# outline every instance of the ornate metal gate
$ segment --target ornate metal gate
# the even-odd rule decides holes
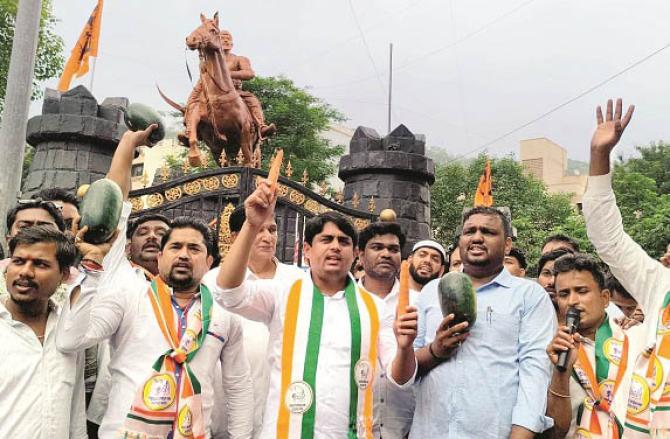
[[[133,206],[133,216],[149,213],[160,213],[170,218],[184,215],[201,218],[215,231],[222,257],[226,254],[230,247],[231,241],[228,219],[233,210],[255,189],[257,180],[267,178],[267,172],[259,169],[243,167],[226,167],[183,176],[146,188],[130,192],[130,200]],[[284,177],[280,177],[278,188],[279,195],[276,210],[278,234],[277,257],[281,262],[302,264],[303,233],[305,220],[320,213],[332,210],[337,211],[349,217],[359,231],[377,218],[375,214],[352,207],[345,206],[309,189],[306,184],[297,183]]]

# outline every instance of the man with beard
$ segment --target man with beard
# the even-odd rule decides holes
[[[359,233],[359,257],[364,270],[364,274],[358,283],[366,290],[383,300],[387,320],[393,321],[398,303],[399,287],[398,275],[401,262],[401,250],[405,243],[405,236],[402,231],[399,224],[391,222],[377,222],[369,225]],[[402,439],[409,433],[414,409],[414,397],[413,392],[402,391],[389,383],[384,370],[378,370],[373,383],[374,404],[373,413],[373,435],[376,439],[397,438]],[[415,303],[417,292],[410,289],[410,305]]]
[[[127,253],[132,265],[139,270],[141,270],[143,275],[149,280],[158,274],[158,255],[160,251],[160,242],[163,236],[168,232],[170,225],[170,220],[162,214],[149,214],[141,216],[129,223],[127,234],[128,243],[127,248]]]
[[[269,370],[266,359],[269,334],[268,328],[262,323],[239,317],[242,326],[245,351],[250,366],[252,382],[254,390],[254,438],[259,437],[263,418],[266,397],[268,392]],[[263,224],[256,236],[251,250],[248,262],[246,279],[250,280],[265,279],[275,279],[281,282],[292,283],[303,275],[303,271],[295,266],[282,263],[275,256],[278,237],[276,220],[273,216]],[[226,410],[215,410],[212,415],[212,439],[226,438],[227,416]],[[243,204],[232,212],[229,218],[229,226],[233,242],[237,237],[246,219]],[[208,272],[203,278],[202,282],[214,291],[219,270],[219,266]],[[215,404],[225,408],[225,395],[215,389]]]
[[[372,381],[378,367],[387,371],[390,384],[406,386],[408,391],[416,371],[416,364],[411,344],[416,334],[416,314],[410,305],[394,324],[386,319],[382,300],[357,285],[348,272],[356,254],[357,234],[351,222],[338,212],[325,212],[310,219],[305,225],[304,248],[311,270],[291,285],[271,280],[246,281],[246,265],[256,235],[263,224],[273,216],[278,192],[263,180],[245,201],[246,220],[222,265],[217,280],[216,299],[228,309],[248,318],[263,322],[269,327],[271,343],[267,354],[270,367],[270,383],[261,437],[283,439],[305,437],[324,439],[339,439],[345,437],[368,437],[372,436],[373,404]]]
[[[158,275],[150,282],[132,275],[127,277],[124,285],[106,284],[74,291],[57,329],[57,345],[62,352],[75,352],[109,338],[112,352],[109,366],[112,382],[108,406],[99,431],[99,438],[112,439],[126,434],[130,437],[147,435],[153,437],[204,437],[208,434],[213,398],[214,373],[221,373],[229,411],[229,431],[232,438],[247,438],[251,436],[253,398],[248,366],[244,354],[239,320],[213,302],[209,289],[200,282],[212,262],[213,240],[208,227],[202,221],[180,216],[172,222],[171,229],[161,238],[161,250],[158,256]],[[80,250],[84,255],[83,265],[90,267],[86,276],[94,278],[101,276],[94,268],[105,254],[95,246],[81,241],[82,232],[78,234]],[[116,270],[133,270],[127,262]]]
[[[3,414],[0,424],[0,438],[66,438],[83,439],[87,437],[84,408],[83,352],[61,353],[56,349],[55,329],[60,313],[59,307],[50,299],[60,284],[68,277],[70,267],[75,263],[76,249],[64,234],[49,226],[35,226],[20,230],[8,243],[11,256],[6,272],[6,285],[9,295],[0,299],[0,326],[2,369],[0,376],[0,408]]]
[[[442,245],[435,241],[431,240],[424,240],[416,243],[413,247],[411,255],[408,258],[410,275],[410,288],[415,291],[420,291],[428,282],[439,277],[444,273],[446,260],[446,253]]]
[[[537,283],[511,275],[503,266],[504,257],[511,247],[511,229],[508,218],[496,208],[478,207],[465,213],[459,244],[464,273],[469,276],[477,295],[477,320],[470,328],[467,322],[451,325],[454,315],[442,316],[436,280],[426,286],[418,298],[419,326],[415,346],[421,379],[416,388],[416,407],[410,438],[480,439],[495,438],[533,438],[535,434],[551,427],[551,420],[545,417],[546,393],[550,377],[550,362],[544,352],[555,332],[556,324],[550,299]]]

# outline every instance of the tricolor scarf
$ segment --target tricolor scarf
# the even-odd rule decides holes
[[[629,343],[628,338],[622,329],[617,325],[611,325],[607,316],[596,332],[595,341],[595,356],[590,358],[581,344],[577,352],[577,359],[573,368],[573,376],[587,395],[578,412],[576,438],[609,439],[620,439],[622,431],[621,426],[612,409],[614,398],[619,389],[628,365],[628,355]]]
[[[311,283],[298,280],[291,287],[286,305],[281,360],[281,385],[276,434],[277,439],[297,438],[304,439],[314,439],[315,416],[319,408],[316,379],[324,313],[324,296],[315,285],[311,288]],[[358,287],[352,279],[348,279],[344,294],[348,310],[351,334],[349,421],[347,438],[372,438],[372,412],[373,404],[372,385],[377,357],[377,342],[379,331],[379,317],[377,308],[370,293]]]
[[[658,319],[655,345],[642,352],[637,359],[630,386],[624,436],[625,439],[641,439],[654,438],[663,439],[670,438],[670,386],[668,382],[670,378],[670,292],[665,296]]]
[[[175,316],[170,289],[160,277],[155,277],[148,290],[148,294],[156,320],[170,348],[155,361],[151,375],[138,390],[123,427],[121,437],[131,439],[162,439],[170,437],[176,439],[203,439],[205,435],[205,424],[202,412],[201,390],[200,383],[189,365],[204,341],[211,320],[212,295],[204,285],[200,286],[200,308],[189,320],[183,334],[179,333],[179,319]]]

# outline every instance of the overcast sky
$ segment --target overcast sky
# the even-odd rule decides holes
[[[121,96],[168,110],[154,89],[157,82],[170,97],[185,102],[191,87],[184,64],[187,59],[194,75],[198,72],[196,54],[185,52],[184,37],[200,24],[199,13],[221,12],[221,27],[231,30],[235,39],[234,52],[249,57],[258,76],[284,75],[343,112],[352,128],[362,125],[372,127],[382,134],[387,131],[388,43],[394,42],[393,105],[392,127],[402,122],[413,132],[426,134],[428,145],[445,147],[451,154],[472,156],[485,145],[570,100],[670,43],[670,3],[666,0],[623,1],[619,0],[294,0],[271,1],[249,0],[231,2],[196,0],[106,0],[104,8],[100,52],[95,73],[94,92],[99,101],[108,96]],[[592,92],[485,148],[492,154],[518,153],[518,140],[545,136],[565,147],[573,159],[588,159],[588,146],[595,119],[594,106],[618,95],[637,106],[635,117],[621,144],[627,153],[636,145],[670,137],[670,49],[663,51]],[[54,0],[59,33],[64,38],[68,55],[97,1],[93,0]]]

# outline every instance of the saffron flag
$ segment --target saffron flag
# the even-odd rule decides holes
[[[485,207],[489,207],[493,205],[492,184],[490,161],[487,160],[484,173],[480,178],[478,186],[475,195],[474,203],[474,207],[484,206]]]
[[[63,92],[68,90],[73,76],[80,77],[86,74],[89,70],[89,56],[97,57],[98,53],[99,39],[102,18],[103,0],[98,0],[97,4],[89,18],[76,43],[66,64],[58,85],[58,90]]]

